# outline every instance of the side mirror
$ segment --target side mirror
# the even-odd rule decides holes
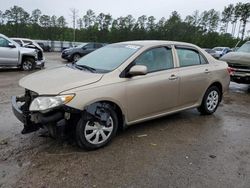
[[[16,46],[12,43],[8,43],[8,47],[12,48],[16,48]]]
[[[131,67],[129,71],[128,70],[128,75],[133,76],[146,75],[147,73],[147,67],[143,65],[136,65],[132,67]]]

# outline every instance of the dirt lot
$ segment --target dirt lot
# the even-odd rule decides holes
[[[224,100],[214,115],[210,116],[200,116],[196,110],[190,110],[170,116],[133,126],[118,135],[108,147],[92,152],[81,151],[74,143],[56,141],[43,135],[43,131],[32,133],[28,135],[21,135],[22,126],[11,112],[10,96],[22,93],[23,89],[18,86],[18,80],[28,74],[17,70],[0,70],[0,77],[0,179],[0,187],[35,187],[39,188],[56,187],[250,187],[250,88],[246,85],[242,85],[231,83],[229,93],[225,95]],[[60,54],[54,53],[46,53],[47,67],[62,66],[65,62],[60,60]]]

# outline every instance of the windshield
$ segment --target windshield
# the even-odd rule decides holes
[[[237,51],[238,52],[243,52],[250,53],[250,42],[246,42],[245,44],[240,47]]]
[[[114,70],[141,48],[142,47],[138,45],[118,44],[112,44],[101,48],[85,56],[79,60],[76,64],[76,65],[83,66],[87,66],[97,70],[100,70],[108,72]]]

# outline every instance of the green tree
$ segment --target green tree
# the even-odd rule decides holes
[[[223,32],[227,33],[228,29],[228,24],[232,21],[234,12],[234,6],[233,4],[229,4],[226,8],[225,6],[224,9],[222,13],[222,17],[221,21],[223,24],[223,25],[221,29]]]
[[[147,24],[147,30],[151,31],[155,31],[154,30],[156,26],[155,22],[156,18],[153,16],[152,16],[148,17],[148,18],[146,26]]]
[[[219,21],[220,21],[220,15],[219,17],[220,13],[219,12],[214,10],[215,9],[212,9],[208,11],[208,25],[207,27],[209,32],[213,32],[217,30]]]
[[[243,30],[242,28],[242,33],[241,40],[243,40],[245,35],[245,33],[247,22],[250,16],[250,3],[244,3],[243,5],[242,3],[241,10],[241,16],[242,26]]]
[[[41,10],[37,9],[36,9],[32,11],[31,18],[31,23],[34,24],[38,24],[39,23],[39,19],[42,13]]]
[[[57,18],[54,14],[53,16],[51,16],[50,20],[52,28],[53,27],[57,27]]]
[[[43,27],[47,28],[51,26],[51,19],[49,15],[42,15],[39,19],[40,25]]]
[[[62,16],[61,16],[57,19],[57,23],[58,27],[63,28],[65,28],[67,25],[66,19]]]
[[[96,18],[95,14],[93,10],[89,9],[86,13],[87,14],[83,16],[84,27],[87,28],[88,28],[94,25],[96,20]]]

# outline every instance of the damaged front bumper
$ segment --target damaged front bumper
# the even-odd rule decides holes
[[[33,112],[29,111],[29,107],[31,103],[34,98],[34,94],[33,96],[30,91],[26,91],[24,96],[18,97],[16,96],[12,96],[11,100],[12,104],[12,110],[14,114],[19,121],[23,123],[24,127],[23,131],[22,129],[22,134],[26,134],[38,130],[39,128],[43,128],[44,126],[51,125],[57,126],[57,124],[60,124],[60,126],[65,126],[66,122],[70,120],[70,117],[71,113],[79,113],[79,112],[73,109],[71,109],[67,107],[63,107],[57,108],[45,113],[37,112]]]
[[[35,64],[36,62],[36,68],[40,68],[40,69],[44,68],[45,64],[45,59],[41,59],[43,60],[36,60]]]

